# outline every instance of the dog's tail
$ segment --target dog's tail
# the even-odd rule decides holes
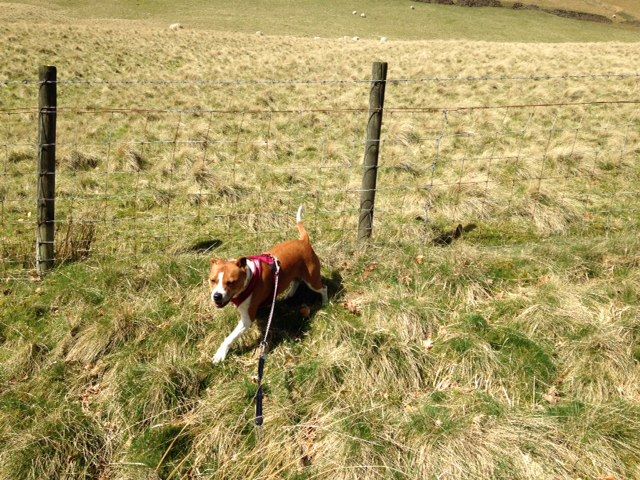
[[[300,240],[309,243],[310,241],[308,233],[305,228],[302,222],[302,218],[304,211],[304,206],[300,205],[297,212],[296,218],[297,226],[300,236]]]

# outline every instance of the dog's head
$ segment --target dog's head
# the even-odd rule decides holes
[[[211,267],[208,280],[211,292],[211,299],[217,308],[221,308],[227,305],[231,299],[243,291],[247,284],[248,278],[246,258],[242,257],[237,260],[231,261],[227,261],[211,259]]]

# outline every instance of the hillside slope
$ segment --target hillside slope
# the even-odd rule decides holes
[[[48,6],[50,10],[73,17],[90,19],[111,18],[143,20],[164,26],[179,21],[188,29],[195,28],[254,33],[259,30],[267,34],[280,35],[335,37],[343,36],[377,38],[384,36],[394,39],[457,39],[528,42],[609,41],[639,41],[640,30],[563,18],[537,11],[518,11],[507,8],[477,8],[471,9],[441,5],[424,4],[401,0],[378,0],[358,1],[326,0],[321,2],[310,0],[291,2],[283,0],[248,0],[239,8],[235,3],[223,0],[183,2],[179,4],[168,0],[143,1],[123,0],[102,3],[61,0],[50,2],[31,0],[31,4]],[[365,18],[359,17],[362,12],[366,14]],[[357,11],[359,15],[352,15],[352,11]]]

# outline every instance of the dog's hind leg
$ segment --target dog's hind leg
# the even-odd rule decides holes
[[[327,306],[328,302],[328,296],[327,287],[323,285],[321,280],[317,280],[316,282],[312,282],[304,280],[305,284],[313,291],[322,295],[322,304]]]
[[[289,290],[284,298],[287,299],[293,297],[295,294],[299,286],[300,282],[299,280],[292,280],[290,284]]]
[[[328,304],[328,293],[327,288],[328,287],[324,286],[320,288],[319,289],[315,288],[309,284],[307,284],[308,287],[315,292],[321,294],[322,298],[322,304],[323,306]]]
[[[328,295],[326,286],[323,284],[321,274],[321,267],[320,262],[316,254],[312,251],[309,261],[306,262],[306,268],[302,275],[302,279],[309,288],[315,292],[321,294],[322,298],[322,305],[328,305]]]

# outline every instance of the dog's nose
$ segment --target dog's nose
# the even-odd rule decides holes
[[[221,302],[223,297],[221,293],[217,292],[213,295],[214,302],[219,303]]]

